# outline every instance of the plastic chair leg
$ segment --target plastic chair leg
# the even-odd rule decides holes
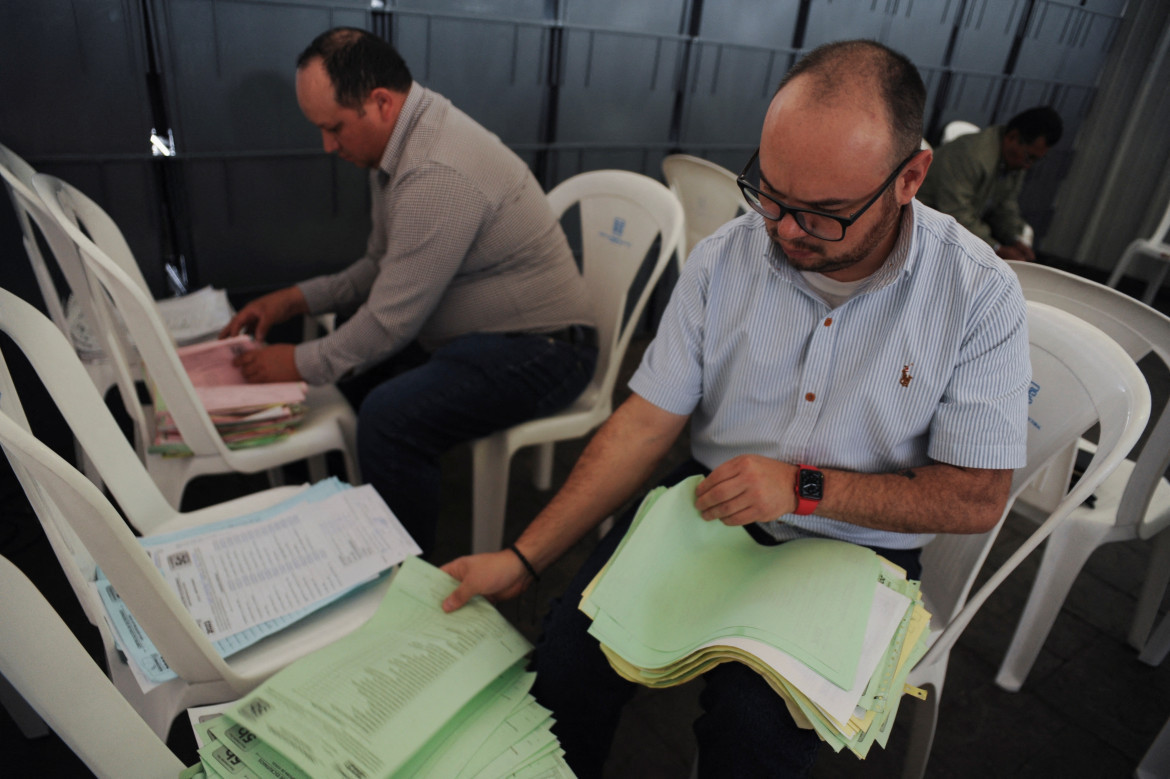
[[[551,489],[555,447],[554,443],[548,442],[537,445],[536,450],[536,457],[533,468],[533,483],[535,488],[542,491],[547,491]]]
[[[511,452],[509,452],[504,434],[497,434],[476,440],[472,444],[473,491],[472,502],[472,554],[496,551],[502,548],[506,508]]]
[[[1133,619],[1128,637],[1129,644],[1135,649],[1142,650],[1146,644],[1158,615],[1158,611],[1170,581],[1170,530],[1164,530],[1152,539],[1151,552],[1145,579],[1137,602]]]
[[[325,454],[319,454],[307,458],[307,465],[309,481],[314,484],[328,477],[328,470],[326,458]]]
[[[1139,661],[1151,666],[1159,666],[1170,651],[1170,616],[1164,619],[1154,631],[1139,655]]]
[[[1138,779],[1162,779],[1170,774],[1170,719],[1168,719],[1146,752],[1136,769],[1134,776]]]
[[[1164,259],[1159,265],[1159,269],[1153,280],[1147,283],[1146,291],[1142,300],[1147,305],[1153,306],[1153,302],[1157,294],[1160,290],[1170,267]]]
[[[1007,651],[995,679],[997,685],[1011,693],[1019,690],[1038,656],[1074,582],[1092,551],[1096,549],[1107,528],[1065,525],[1056,529],[1047,542],[1035,580]]]
[[[1116,289],[1132,260],[1135,253],[1135,244],[1131,243],[1123,253],[1123,254],[1107,282],[1107,286]]]
[[[903,769],[903,779],[921,779],[925,774],[937,726],[939,704],[942,691],[942,682],[936,685],[927,685],[927,699],[923,701],[905,701],[902,706],[912,705],[914,710],[911,722],[910,735],[904,758]]]

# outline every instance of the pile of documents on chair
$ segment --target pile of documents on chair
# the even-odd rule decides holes
[[[232,777],[242,775],[288,779],[327,777],[378,779],[385,777],[502,778],[559,779],[573,776],[550,729],[553,717],[528,694],[535,675],[524,670],[524,657],[532,647],[486,600],[477,597],[457,612],[444,614],[438,604],[457,584],[451,577],[417,558],[410,558],[399,568],[378,611],[367,624],[342,639],[289,665],[248,695],[228,707],[221,717],[196,724],[200,761],[182,776]]]
[[[374,581],[420,549],[371,485],[355,488],[333,477],[312,485],[291,498],[261,511],[173,533],[142,537],[139,542],[170,587],[182,598],[194,621],[211,640],[221,656],[228,657]],[[176,676],[138,624],[100,569],[95,584],[116,642],[144,692]]]
[[[231,319],[234,311],[224,291],[209,286],[185,295],[157,300],[156,305],[168,331],[180,346],[196,343],[214,337]],[[104,357],[103,343],[73,295],[66,300],[65,314],[72,342],[81,359],[89,361],[99,360]]]
[[[693,477],[672,488],[655,490],[643,501],[630,530],[607,565],[584,592],[580,607],[593,621],[590,628],[615,670],[623,677],[654,688],[684,683],[722,662],[739,661],[756,670],[785,701],[797,724],[814,729],[836,752],[846,747],[863,759],[874,741],[884,746],[903,691],[921,696],[921,691],[903,687],[910,668],[925,654],[929,614],[923,609],[917,582],[905,579],[905,572],[864,547],[827,539],[802,538],[774,546],[758,545],[743,529],[702,520],[694,506],[695,487],[702,477]]]
[[[239,369],[231,364],[238,354],[259,347],[248,335],[240,335],[232,338],[210,341],[178,348],[177,352],[201,402],[227,446],[233,449],[269,444],[287,437],[303,419],[307,410],[305,402],[307,388],[304,382],[248,383]],[[150,452],[174,456],[187,456],[191,454],[162,396],[152,384],[156,429]]]

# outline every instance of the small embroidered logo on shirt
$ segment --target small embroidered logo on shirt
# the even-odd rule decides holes
[[[913,362],[904,366],[901,371],[901,376],[899,382],[902,387],[908,387],[914,376],[909,373],[909,369],[913,366]]]

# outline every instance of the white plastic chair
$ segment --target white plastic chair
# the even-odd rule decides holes
[[[326,476],[320,454],[338,450],[343,456],[350,483],[360,483],[356,457],[356,414],[334,385],[309,388],[307,402],[309,413],[289,438],[266,445],[234,450],[226,445],[198,398],[180,362],[172,340],[145,286],[126,272],[125,263],[112,260],[106,248],[120,254],[125,244],[115,224],[93,201],[63,181],[44,174],[34,175],[34,188],[53,220],[45,232],[61,265],[79,264],[85,269],[100,330],[117,373],[123,403],[140,432],[136,447],[154,481],[173,506],[179,507],[185,485],[198,476],[233,472],[256,473],[308,458],[312,482]],[[146,453],[155,429],[153,413],[140,402],[130,366],[135,351],[141,358],[145,371],[154,382],[193,456],[169,457]],[[125,339],[122,328],[111,323],[122,321],[134,344]],[[88,237],[77,225],[84,224]]]
[[[130,706],[101,671],[59,615],[25,575],[8,560],[0,556],[0,625],[0,672],[99,779],[153,779],[178,776],[185,766]]]
[[[1166,209],[1152,236],[1148,238],[1140,238],[1133,241],[1128,245],[1107,283],[1109,287],[1116,288],[1134,259],[1139,256],[1151,257],[1159,263],[1154,277],[1147,282],[1142,302],[1151,305],[1170,269],[1170,203],[1168,201]]]
[[[584,436],[598,426],[612,413],[612,397],[620,365],[646,302],[669,260],[680,249],[684,220],[682,205],[671,191],[649,177],[627,171],[603,170],[578,174],[559,185],[547,195],[554,213],[561,216],[572,206],[579,205],[583,251],[583,272],[594,308],[598,334],[598,360],[593,378],[575,402],[556,414],[517,425],[473,442],[473,554],[502,548],[510,462],[513,453],[523,446],[540,444],[535,482],[541,490],[551,487],[553,442]],[[661,239],[651,272],[628,317],[624,317],[631,285],[657,237]]]
[[[175,531],[256,511],[293,496],[300,488],[286,487],[265,490],[196,511],[179,512],[172,508],[139,461],[65,338],[45,316],[10,292],[0,289],[0,328],[22,350],[79,441],[90,454],[125,519],[93,484],[32,435],[5,360],[0,355],[0,442],[85,613],[101,634],[112,681],[154,731],[164,738],[174,717],[186,707],[235,699],[290,662],[341,637],[364,623],[376,608],[386,584],[368,588],[226,659],[221,658],[143,551],[131,527],[144,536]],[[99,600],[91,585],[99,566],[178,677],[143,693],[115,646]]]
[[[1170,718],[1166,722],[1148,748],[1134,773],[1135,779],[1165,779],[1170,776]]]
[[[980,131],[980,127],[973,123],[962,120],[954,120],[946,124],[944,128],[940,145],[945,144],[963,135],[976,133]]]
[[[1149,428],[1147,439],[1135,460],[1125,460],[1094,492],[1094,505],[1076,505],[1063,525],[1050,538],[1019,623],[996,678],[997,685],[1013,692],[1022,686],[1074,582],[1090,555],[1103,544],[1134,539],[1155,539],[1155,549],[1131,627],[1129,642],[1139,650],[1145,645],[1170,577],[1170,482],[1164,476],[1170,461],[1170,406],[1166,406]],[[1124,294],[1084,278],[1035,263],[1012,262],[1027,298],[1063,309],[1094,325],[1115,340],[1136,361],[1153,354],[1170,368],[1170,318]],[[1033,518],[1044,513],[1046,496],[1069,477],[1077,449],[1072,447],[1051,474],[1052,486],[1023,493],[1015,510]],[[1079,448],[1091,451],[1092,444],[1081,440]]]
[[[1149,417],[1150,397],[1146,382],[1133,360],[1108,336],[1077,317],[1041,303],[1028,302],[1028,321],[1034,387],[1030,397],[1027,465],[1013,475],[1011,500],[1051,461],[1057,458],[1096,422],[1100,427],[1099,445],[1081,480],[1058,501],[1047,518],[969,599],[968,594],[1004,519],[990,532],[979,535],[939,535],[922,551],[924,607],[932,614],[931,647],[911,672],[906,683],[929,690],[926,702],[905,701],[913,717],[903,776],[923,777],[934,736],[950,650],[979,608],[1024,558],[1052,534],[1119,464],[1138,440]]]
[[[46,308],[52,320],[70,340],[81,355],[89,376],[104,397],[117,383],[116,373],[108,358],[102,353],[93,351],[91,343],[79,343],[66,313],[66,296],[58,289],[40,248],[33,225],[41,225],[48,217],[33,189],[33,176],[37,173],[26,161],[10,149],[0,143],[0,177],[13,205],[22,234],[23,243]],[[82,318],[87,322],[93,322],[88,295],[74,296],[72,303],[80,308]],[[96,471],[79,446],[75,449],[84,471],[92,480],[97,478]],[[61,268],[67,284],[84,281],[84,274],[73,275],[73,268]]]
[[[673,154],[665,157],[662,162],[662,169],[667,184],[681,202],[685,218],[685,237],[682,249],[678,256],[680,273],[682,264],[698,242],[735,217],[746,209],[744,198],[736,183],[736,173],[703,158],[685,154]]]

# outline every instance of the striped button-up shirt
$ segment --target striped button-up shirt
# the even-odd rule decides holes
[[[416,338],[425,348],[434,348],[465,334],[476,332],[547,332],[575,324],[595,324],[588,293],[558,220],[552,214],[544,192],[526,164],[499,139],[438,94],[416,83],[411,87],[377,170],[370,172],[373,226],[364,257],[343,271],[299,284],[313,314],[333,311],[351,317],[332,334],[297,346],[294,359],[301,376],[311,384],[327,383],[389,357]]]
[[[766,233],[761,216],[751,212],[727,224],[694,248],[655,336],[629,386],[639,395],[668,412],[691,415],[692,454],[710,469],[740,454],[760,454],[786,462],[881,474],[937,462],[963,467],[1007,469],[1023,466],[1026,454],[1026,392],[1030,376],[1025,303],[1014,273],[984,244],[949,217],[915,202],[903,211],[898,240],[887,261],[843,305],[831,309],[788,264]],[[779,539],[812,533],[887,548],[919,548],[933,536],[878,531],[815,515],[786,515],[762,526]]]

